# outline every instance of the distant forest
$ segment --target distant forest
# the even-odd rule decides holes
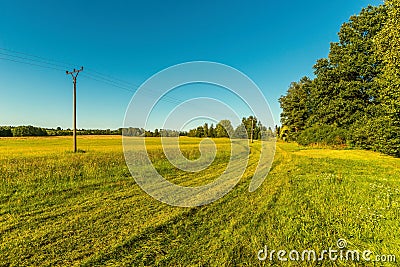
[[[350,17],[349,21],[343,24],[338,34],[339,42],[331,43],[328,57],[318,60],[314,66],[315,77],[311,79],[307,77],[291,84],[286,94],[279,99],[282,110],[281,117],[282,126],[279,135],[284,140],[295,141],[303,145],[307,145],[315,143],[333,145],[344,145],[377,151],[400,157],[400,0],[387,0],[384,5],[375,7],[369,6],[356,15]]]
[[[275,136],[275,132],[271,128],[267,128],[258,121],[256,117],[251,116],[242,118],[242,123],[235,128],[232,125],[231,121],[226,119],[219,122],[215,125],[206,123],[188,131],[180,131],[160,129],[155,129],[154,131],[146,130],[139,128],[131,128],[123,129],[125,136],[163,137],[174,136],[183,136],[203,138],[207,137],[214,138],[222,138],[226,137],[250,139],[252,137],[256,140]]]
[[[15,126],[17,127],[9,126],[0,126],[0,137],[8,137],[39,136],[66,136],[71,135],[72,137],[73,131],[70,129],[62,129],[58,126],[56,129],[36,127],[28,125],[30,126]],[[122,135],[122,128],[115,130],[105,129],[107,130],[97,129],[77,129],[77,134],[80,135]]]
[[[118,135],[148,137],[164,137],[183,136],[205,138],[203,137],[218,138],[228,137],[237,138],[244,138],[263,139],[275,136],[275,132],[273,132],[271,128],[266,129],[256,117],[250,116],[247,118],[243,118],[241,124],[234,129],[234,128],[229,120],[222,120],[214,126],[213,124],[209,125],[206,123],[188,131],[180,131],[165,129],[155,129],[154,131],[146,130],[142,128],[136,128],[130,127],[125,129],[121,128],[116,130],[86,129],[77,129],[77,135]],[[72,135],[72,129],[62,129],[58,127],[55,129],[43,128],[31,126],[19,126],[15,127],[9,126],[0,126],[0,137],[12,137],[35,136],[65,136]]]

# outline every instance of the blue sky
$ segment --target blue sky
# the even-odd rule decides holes
[[[268,101],[278,125],[280,111],[278,98],[285,93],[291,82],[312,74],[312,67],[317,59],[327,56],[330,42],[337,41],[337,34],[342,23],[368,5],[379,5],[382,1],[351,1],[345,0],[325,1],[150,1],[0,1],[0,125],[34,125],[44,127],[72,128],[72,79],[65,74],[65,69],[78,68],[82,65],[85,69],[78,78],[78,128],[117,128],[123,125],[124,115],[134,90],[154,74],[172,65],[197,60],[219,62],[236,68],[252,79],[259,87]],[[21,61],[51,67],[46,68],[14,62]],[[28,61],[29,55],[40,56],[34,61]],[[162,127],[156,120],[149,128]],[[190,99],[191,93],[182,93],[183,98]],[[172,95],[173,99],[182,99],[177,95]],[[208,91],[200,86],[199,90]],[[109,83],[120,85],[115,87]]]

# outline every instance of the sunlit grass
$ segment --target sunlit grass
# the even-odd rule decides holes
[[[273,250],[310,249],[321,250],[336,246],[337,238],[347,239],[349,249],[369,249],[375,253],[394,254],[400,259],[400,160],[367,151],[349,150],[310,149],[287,143],[278,143],[274,164],[269,175],[261,187],[252,193],[248,192],[249,183],[255,170],[259,151],[259,143],[255,142],[252,147],[247,170],[237,186],[224,197],[211,204],[195,208],[179,208],[160,203],[143,192],[136,184],[125,164],[121,136],[78,136],[78,145],[85,153],[72,154],[72,137],[20,138],[0,138],[0,145],[0,265],[26,266],[51,265],[107,265],[124,266],[157,265],[170,266],[209,265],[213,266],[258,265],[257,252],[266,245]],[[214,139],[220,153],[208,170],[195,174],[185,174],[166,163],[161,151],[158,138],[148,138],[149,149],[156,167],[175,183],[198,185],[211,181],[223,171],[226,165],[229,143],[224,139]],[[182,153],[192,160],[199,156],[198,144],[201,140],[194,138],[181,138]],[[322,266],[365,265],[361,263],[321,261]],[[312,266],[313,262],[289,262],[284,264]],[[276,259],[272,263],[280,264]]]

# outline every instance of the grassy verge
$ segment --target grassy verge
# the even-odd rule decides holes
[[[257,258],[257,252],[266,245],[272,250],[298,250],[313,249],[317,251],[336,247],[336,241],[340,238],[347,240],[347,249],[370,250],[375,254],[393,254],[400,258],[400,160],[367,151],[350,150],[306,149],[293,144],[278,143],[276,156],[271,172],[261,187],[252,193],[248,192],[249,183],[256,166],[259,144],[254,142],[247,170],[238,185],[226,196],[211,204],[196,208],[177,208],[160,203],[147,195],[136,185],[127,168],[123,157],[120,137],[80,137],[79,145],[86,153],[69,153],[71,138],[56,137],[52,138],[0,138],[0,264],[13,266],[32,265],[82,265],[86,266],[99,265],[133,266],[148,265],[175,266],[202,265],[241,265],[282,264],[275,258],[262,263]],[[205,180],[212,180],[224,165],[222,154],[210,170],[189,178],[171,170],[169,175],[171,180],[203,184]],[[321,266],[372,264],[349,261],[325,261],[318,262]],[[184,139],[186,152],[197,149],[198,139]],[[317,262],[283,262],[285,264],[312,266]],[[218,145],[224,148],[224,140],[217,140]],[[158,141],[153,142],[156,150]]]

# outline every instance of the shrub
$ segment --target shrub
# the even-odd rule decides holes
[[[377,151],[386,154],[398,157],[400,157],[400,128],[392,123],[390,119],[384,116],[372,118],[362,120],[358,123],[354,124],[350,130],[349,140],[351,145],[355,147]]]
[[[47,136],[48,134],[46,130],[42,128],[30,126],[19,126],[12,129],[13,136]]]
[[[328,125],[323,125],[319,126],[314,126],[306,129],[299,134],[296,140],[300,145],[308,145],[312,144],[327,145],[342,145],[346,144],[347,137],[347,131],[343,129],[334,126]]]
[[[0,137],[12,137],[13,135],[10,127],[2,126],[0,126]]]

